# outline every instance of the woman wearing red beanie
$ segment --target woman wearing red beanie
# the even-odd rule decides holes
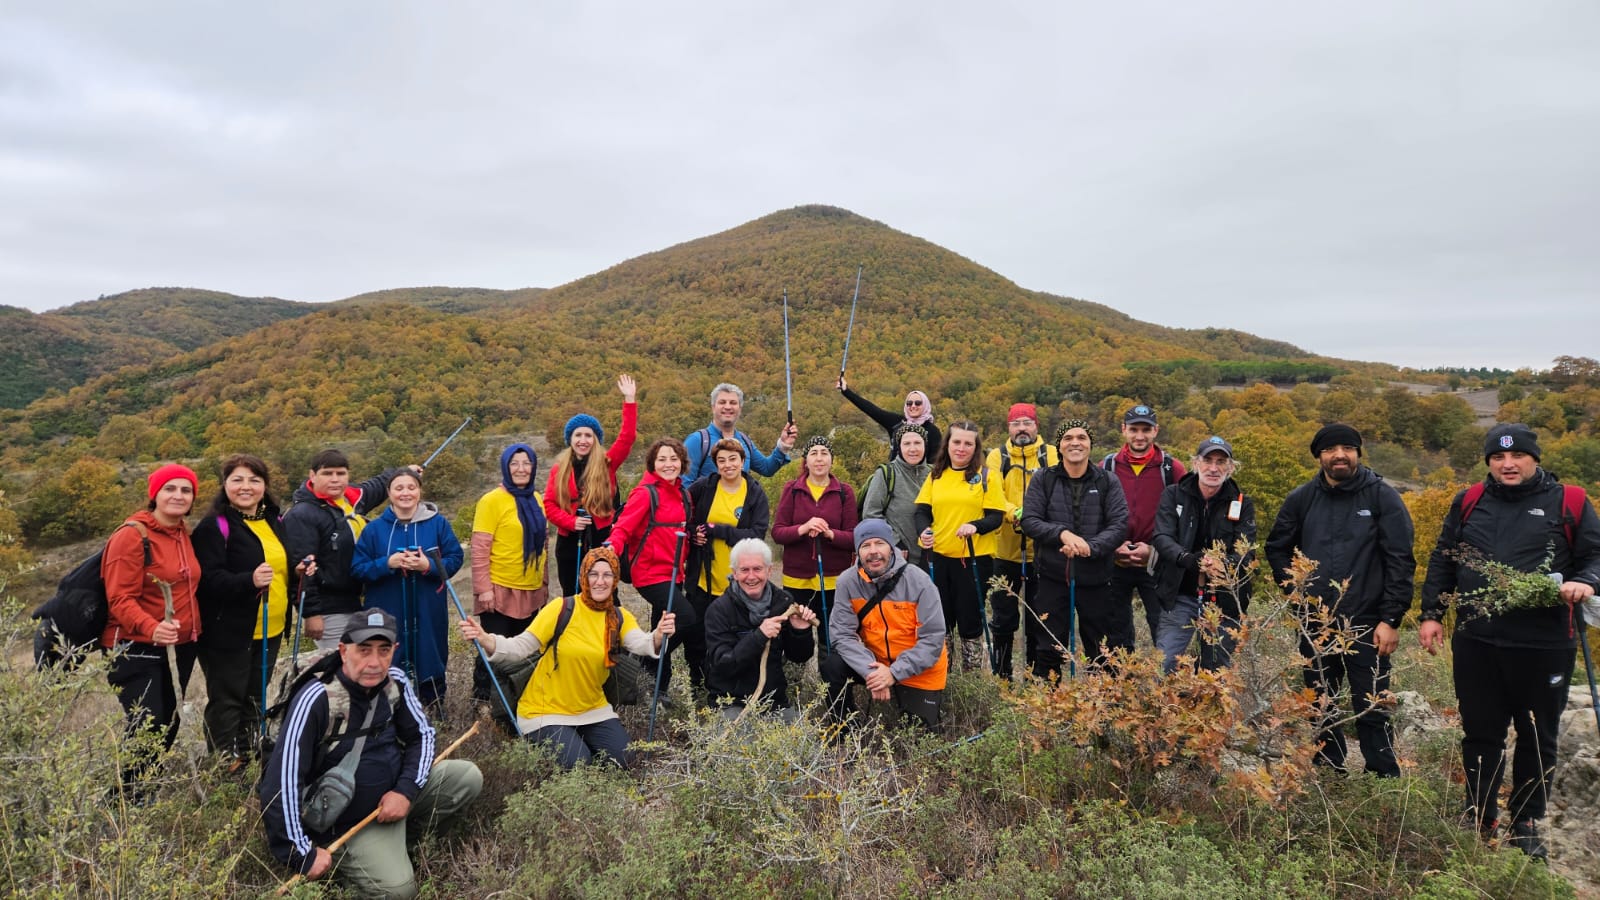
[[[101,575],[107,592],[108,616],[100,645],[115,651],[107,677],[127,715],[129,736],[148,728],[159,729],[169,750],[178,734],[180,692],[186,688],[196,657],[196,643],[201,627],[195,592],[200,573],[185,523],[197,493],[196,473],[184,466],[168,463],[149,475],[148,507],[130,516],[108,541],[102,557]],[[149,754],[135,760],[123,773],[124,787],[133,787],[155,759]],[[175,654],[179,685],[173,685],[173,663],[168,654]]]

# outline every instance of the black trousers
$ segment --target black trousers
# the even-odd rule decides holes
[[[1113,570],[1111,584],[1113,598],[1131,607],[1133,594],[1137,592],[1143,605],[1145,619],[1149,628],[1152,646],[1158,645],[1159,623],[1163,608],[1157,594],[1156,578],[1142,567],[1126,567],[1115,566]]]
[[[983,600],[978,587],[987,584],[993,569],[993,557],[988,555],[974,557],[948,557],[930,551],[926,554],[932,568],[932,578],[939,593],[948,631],[958,631],[961,638],[967,640],[981,638],[983,629]]]
[[[121,646],[121,652],[112,662],[107,673],[108,682],[117,694],[127,720],[127,734],[131,737],[150,729],[160,731],[162,750],[170,750],[176,739],[180,724],[180,692],[186,691],[197,655],[195,643],[180,644],[171,649],[151,644],[129,642]],[[157,753],[151,752],[136,757],[122,773],[123,785],[132,786],[143,778],[155,761]],[[180,683],[176,688],[172,682],[168,653],[175,653]]]
[[[207,746],[210,752],[245,757],[251,755],[259,737],[263,665],[269,677],[275,664],[283,638],[282,634],[265,641],[266,654],[263,662],[263,641],[252,640],[248,648],[220,648],[200,643],[197,660],[205,677],[208,697],[204,717]]]
[[[580,533],[557,535],[553,551],[556,558],[557,576],[562,596],[571,596],[577,593],[578,569],[581,562],[580,545]],[[609,525],[603,528],[591,528],[581,535],[581,548],[584,553],[597,547],[609,536],[611,529]]]
[[[1513,822],[1545,816],[1549,783],[1556,763],[1559,722],[1567,702],[1569,681],[1577,649],[1534,649],[1498,647],[1459,633],[1453,639],[1453,674],[1463,730],[1462,750],[1469,804],[1478,810],[1479,818],[1486,822],[1497,818],[1497,799],[1503,776],[1506,726],[1514,726],[1517,737],[1512,763],[1512,788],[1508,812]]]
[[[672,587],[669,582],[638,588],[639,595],[651,605],[651,629],[655,627],[665,613],[670,589],[673,597],[672,610],[675,616],[675,632],[667,642],[665,662],[647,659],[643,661],[647,671],[655,671],[654,666],[660,665],[661,677],[657,686],[664,695],[670,685],[672,674],[671,655],[682,647],[693,687],[703,686],[706,649],[704,630],[704,612],[712,598],[697,588],[687,596],[683,585]],[[697,602],[695,594],[704,599]]]
[[[500,636],[513,637],[527,630],[534,617],[516,618],[492,611],[479,614],[480,626],[483,631]],[[478,652],[474,648],[473,679],[473,699],[481,701],[486,701],[498,703],[499,699],[489,672]],[[511,703],[514,710],[520,698],[507,695],[507,699]]]
[[[1342,729],[1332,726],[1343,717],[1337,699],[1343,683],[1348,680],[1352,707],[1357,713],[1357,732],[1366,771],[1385,777],[1397,777],[1400,773],[1394,750],[1394,740],[1388,712],[1367,699],[1389,689],[1390,659],[1378,654],[1373,637],[1374,626],[1355,626],[1359,634],[1345,654],[1326,653],[1316,658],[1309,643],[1302,637],[1300,653],[1311,662],[1302,672],[1305,685],[1315,690],[1327,704],[1318,735],[1320,746],[1315,763],[1343,770],[1348,749]]]
[[[829,716],[841,721],[856,710],[851,684],[865,684],[864,678],[837,654],[829,654],[819,663],[820,675],[826,684]],[[891,699],[902,720],[907,720],[931,730],[937,727],[939,721],[942,692],[908,687],[896,683],[891,689]]]
[[[1040,580],[1038,600],[1034,608],[1044,620],[1034,650],[1033,672],[1038,676],[1059,675],[1065,661],[1065,651],[1071,647],[1070,623],[1076,620],[1077,636],[1081,641],[1079,652],[1093,665],[1103,664],[1108,654],[1116,649],[1133,650],[1134,635],[1131,606],[1113,599],[1109,583],[1087,585],[1081,582],[1074,585],[1049,578]]]

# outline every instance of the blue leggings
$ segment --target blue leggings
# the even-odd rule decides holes
[[[575,726],[563,725],[551,725],[540,728],[531,733],[527,739],[535,743],[548,743],[556,753],[560,765],[569,769],[583,763],[588,763],[603,755],[603,760],[625,769],[632,763],[627,749],[631,738],[616,717],[592,724]]]

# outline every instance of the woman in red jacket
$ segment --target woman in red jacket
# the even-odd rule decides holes
[[[685,565],[689,547],[687,538],[680,543],[677,535],[686,534],[692,506],[680,477],[688,465],[688,454],[681,441],[666,436],[652,443],[646,453],[646,473],[632,490],[605,543],[616,552],[631,583],[652,608],[651,625],[656,627],[667,608],[669,595],[674,596],[675,636],[667,652],[683,647],[693,687],[702,687],[705,650],[703,623],[684,593]],[[671,681],[671,660],[667,660],[660,689],[664,696]]]
[[[859,518],[854,490],[831,474],[833,459],[831,440],[818,434],[806,442],[803,460],[804,474],[782,488],[772,530],[773,540],[782,547],[783,585],[796,600],[817,612],[819,638],[823,653],[831,649],[828,637],[829,593],[833,590],[836,577],[854,563],[853,532]]]
[[[573,595],[577,587],[577,571],[580,555],[604,542],[609,533],[617,504],[617,471],[630,454],[636,435],[637,410],[635,380],[626,373],[617,378],[617,386],[624,399],[620,430],[615,443],[610,448],[604,447],[604,430],[597,418],[583,412],[570,418],[563,429],[566,446],[554,460],[543,497],[544,514],[557,528],[557,537],[554,548],[562,596]],[[589,461],[604,458],[605,466],[590,466]]]
[[[186,688],[196,657],[201,625],[195,591],[201,574],[185,523],[197,493],[196,473],[184,466],[170,463],[155,470],[148,479],[150,501],[146,509],[129,517],[111,536],[103,553],[101,572],[107,595],[108,615],[100,646],[115,651],[107,677],[127,715],[130,737],[147,728],[161,729],[164,746],[170,750],[179,728],[179,697]],[[123,771],[123,785],[133,787],[154,760],[153,755],[144,755]],[[178,685],[173,685],[173,663],[168,654],[175,654]]]

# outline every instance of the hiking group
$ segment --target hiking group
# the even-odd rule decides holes
[[[259,792],[272,854],[306,878],[335,872],[363,892],[407,896],[417,889],[405,848],[406,826],[431,827],[472,801],[483,782],[473,763],[434,758],[451,621],[477,654],[470,691],[520,737],[550,746],[561,764],[631,765],[631,737],[617,716],[641,661],[656,672],[650,730],[681,644],[692,699],[735,720],[756,712],[793,721],[800,715],[784,666],[816,659],[830,721],[849,724],[857,685],[914,726],[937,727],[951,666],[1010,679],[1019,631],[1025,671],[1042,678],[1074,677],[1080,665],[1115,674],[1118,653],[1135,650],[1135,593],[1164,668],[1228,666],[1251,598],[1249,571],[1258,537],[1254,503],[1234,479],[1239,464],[1226,437],[1208,437],[1182,462],[1160,447],[1156,411],[1138,404],[1123,415],[1120,447],[1097,459],[1091,423],[1069,418],[1044,442],[1037,408],[1022,401],[1007,410],[1004,443],[985,453],[981,426],[964,418],[939,431],[928,394],[912,390],[898,416],[855,395],[840,374],[838,390],[889,433],[890,454],[857,493],[833,472],[833,443],[821,434],[803,444],[801,472],[769,502],[758,478],[775,476],[794,453],[799,433],[791,420],[766,455],[738,426],[745,396],[735,384],[716,385],[707,428],[649,444],[640,481],[622,502],[617,474],[637,439],[636,383],[623,375],[621,428],[610,446],[595,415],[574,415],[541,493],[534,447],[514,442],[499,457],[500,484],[478,500],[470,534],[471,615],[450,581],[466,557],[449,520],[423,498],[424,466],[397,467],[352,486],[348,460],[336,449],[315,454],[287,512],[272,497],[266,463],[245,453],[223,462],[220,492],[191,535],[185,525],[199,486],[194,471],[172,463],[149,475],[149,504],[111,534],[99,564],[107,611],[97,646],[114,652],[109,672],[133,733],[153,729],[170,748],[195,659],[207,677],[206,744],[234,767],[267,746]],[[1458,612],[1452,646],[1468,782],[1464,821],[1489,836],[1496,831],[1507,725],[1517,730],[1508,815],[1513,845],[1536,857],[1546,853],[1538,829],[1556,756],[1556,730],[1582,622],[1572,611],[1600,586],[1600,522],[1589,502],[1540,468],[1536,434],[1519,424],[1489,431],[1486,480],[1455,497],[1426,571],[1419,638],[1430,654],[1442,648],[1444,612],[1452,596],[1482,598],[1487,583],[1462,550],[1522,572],[1556,572],[1560,605]],[[1274,585],[1288,582],[1297,552],[1317,564],[1301,639],[1306,684],[1325,699],[1317,762],[1342,772],[1347,756],[1335,699],[1347,681],[1364,767],[1382,778],[1400,774],[1383,695],[1413,589],[1413,524],[1396,491],[1362,463],[1362,435],[1340,422],[1320,429],[1310,445],[1320,471],[1287,497],[1263,544]],[[268,677],[286,646],[297,661],[289,689],[268,716]],[[143,798],[154,750],[129,764],[122,789]],[[647,626],[619,603],[618,582],[631,582],[651,611]],[[1313,624],[1335,623],[1352,637],[1332,647]],[[320,649],[298,664],[302,632]]]

